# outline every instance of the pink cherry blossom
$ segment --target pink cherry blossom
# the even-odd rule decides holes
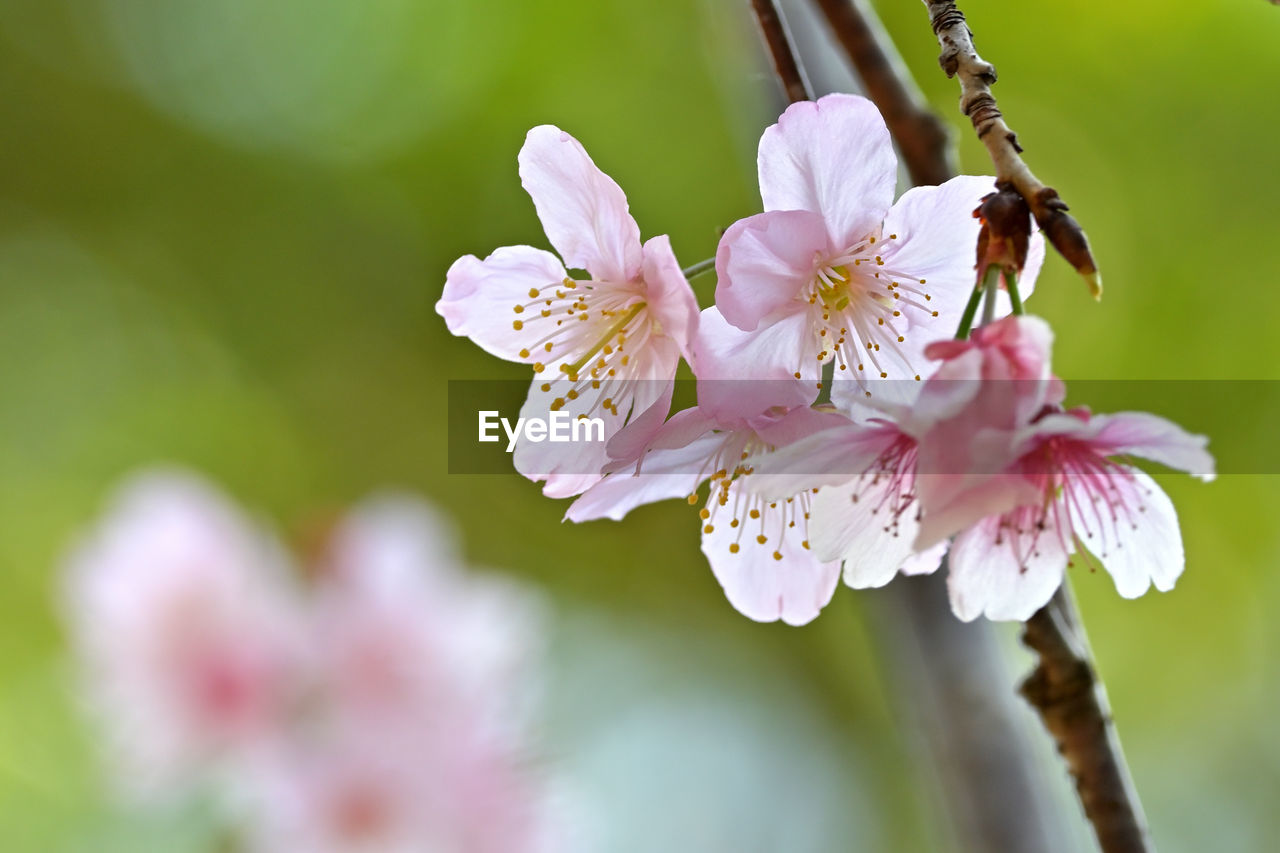
[[[748,367],[814,381],[825,362],[835,361],[838,377],[848,376],[861,385],[874,378],[920,378],[925,343],[952,334],[974,285],[975,248],[979,226],[972,213],[995,182],[990,178],[962,176],[936,187],[916,187],[893,203],[897,173],[889,133],[876,108],[863,97],[830,94],[816,101],[792,104],[762,136],[759,149],[759,183],[765,212],[740,221],[727,230],[717,252],[717,306],[730,325],[757,337],[739,346]],[[1043,238],[1034,236],[1023,278],[1023,292],[1030,291],[1044,257]]]
[[[384,498],[363,504],[336,529],[315,591],[312,628],[316,657],[310,721],[287,732],[274,752],[255,767],[252,790],[256,819],[252,835],[257,849],[313,851],[388,850],[546,851],[553,830],[543,778],[531,765],[528,745],[543,614],[526,592],[496,579],[470,576],[461,571],[448,532],[430,509],[409,498]]]
[[[927,574],[936,570],[946,549],[945,542],[917,552],[915,543],[921,519],[915,493],[918,452],[917,441],[886,416],[848,423],[813,434],[763,457],[755,464],[758,476],[748,487],[767,498],[813,489],[809,523],[810,541],[818,559],[842,562],[844,583],[854,588],[881,587],[898,574]]]
[[[710,494],[699,513],[702,526],[701,548],[732,606],[755,621],[783,621],[796,626],[811,621],[832,597],[839,573],[838,563],[816,559],[808,541],[810,490],[780,496],[775,500],[764,500],[744,488],[753,473],[754,460],[764,452],[840,423],[840,417],[801,406],[789,410],[778,408],[749,416],[713,415],[700,406],[677,413],[659,430],[639,459],[620,467],[572,503],[565,517],[575,522],[607,517],[618,521],[636,506],[660,500],[686,496],[691,505],[697,505],[700,485],[710,480]]]
[[[1191,435],[1164,419],[1143,412],[1093,416],[1085,409],[1049,411],[1015,434],[1008,444],[1015,461],[1000,473],[955,496],[947,510],[948,532],[960,531],[951,548],[949,586],[954,612],[965,621],[984,615],[991,619],[1024,620],[1051,599],[1078,544],[1084,546],[1110,572],[1121,596],[1138,598],[1152,585],[1163,592],[1171,589],[1183,569],[1184,557],[1176,514],[1171,501],[1148,474],[1113,457],[1140,456],[1206,479],[1213,478],[1214,461],[1205,449],[1207,438]],[[1008,508],[993,513],[1003,500]]]
[[[966,513],[992,499],[989,476],[1012,462],[1011,436],[1047,406],[1058,406],[1065,397],[1065,385],[1052,374],[1050,366],[1051,329],[1043,320],[1030,316],[1010,316],[975,330],[968,340],[946,340],[930,344],[925,353],[941,362],[923,386],[904,425],[920,443],[918,466],[923,475],[917,481],[917,496],[924,514],[918,539],[927,548],[959,529],[952,517],[953,512]],[[992,512],[1004,511],[1007,494],[1001,494],[992,505]]]
[[[578,141],[555,126],[533,127],[519,155],[520,174],[548,237],[564,262],[548,252],[527,246],[501,247],[483,260],[467,254],[450,267],[443,294],[436,307],[453,334],[466,336],[499,358],[532,365],[536,375],[523,416],[546,415],[550,411],[604,418],[609,436],[620,430],[627,421],[657,407],[656,423],[667,411],[669,386],[681,355],[688,357],[698,318],[697,304],[665,235],[643,243],[621,188],[597,168]],[[515,468],[535,481],[546,480],[544,493],[555,498],[578,494],[596,480],[608,457],[602,443],[538,444],[521,441],[515,452]],[[564,267],[587,270],[586,279],[571,278]]]
[[[297,693],[303,646],[301,622],[289,599],[283,561],[273,542],[210,488],[192,477],[174,473],[151,473],[132,480],[120,492],[106,517],[70,557],[66,578],[66,611],[84,673],[86,698],[103,725],[122,787],[139,794],[161,794],[186,787],[206,765],[217,766],[269,742]]]
[[[368,501],[341,520],[305,573],[310,589],[285,583],[287,563],[273,543],[209,487],[189,475],[152,474],[130,483],[102,524],[71,558],[67,576],[68,619],[85,673],[86,697],[113,742],[123,784],[152,791],[207,792],[247,850],[320,852],[453,850],[511,853],[560,850],[561,815],[550,794],[550,772],[537,766],[530,731],[536,705],[543,620],[541,602],[513,584],[464,570],[448,527],[423,503],[399,496]]]

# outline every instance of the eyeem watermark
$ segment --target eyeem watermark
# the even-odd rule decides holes
[[[496,410],[483,410],[478,412],[478,442],[498,442],[502,437],[496,432],[500,426],[507,438],[506,452],[512,453],[520,437],[535,443],[546,441],[554,443],[583,442],[604,442],[605,424],[603,418],[575,417],[564,411],[551,412],[548,418],[517,418],[514,425]]]

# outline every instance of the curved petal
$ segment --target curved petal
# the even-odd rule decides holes
[[[822,215],[832,245],[843,250],[878,229],[891,205],[897,178],[897,165],[888,130],[879,112],[868,99],[853,95],[831,94],[812,102],[798,102],[788,107],[776,124],[766,129],[760,140],[758,159],[759,181],[765,211],[806,210]]]
[[[898,484],[893,478],[884,477],[875,482],[859,478],[831,489],[822,489],[813,498],[810,521],[810,541],[816,555],[824,559],[843,559],[843,581],[852,588],[871,588],[885,586],[915,553],[913,546],[917,525],[914,505],[908,504],[904,511],[895,515],[892,504],[902,499],[892,491]]]
[[[503,359],[532,364],[546,356],[540,351],[530,353],[530,342],[540,340],[554,329],[555,319],[542,317],[538,311],[522,309],[530,300],[529,291],[557,285],[566,277],[566,271],[555,256],[548,252],[526,246],[501,247],[482,261],[471,255],[463,256],[453,263],[447,273],[444,290],[435,307],[453,334],[467,337],[489,353]]]
[[[926,289],[932,297],[931,306],[947,316],[951,334],[937,337],[950,337],[958,324],[960,313],[975,285],[976,244],[981,223],[972,215],[984,196],[995,189],[993,177],[963,175],[954,178],[939,186],[921,186],[910,189],[898,199],[885,217],[881,253],[886,266],[915,280],[925,279]]]
[[[599,481],[603,470],[610,461],[607,449],[607,441],[621,429],[633,403],[630,395],[616,394],[616,414],[598,405],[599,397],[584,395],[571,400],[566,392],[576,385],[565,378],[548,383],[536,378],[518,417],[527,424],[536,419],[553,426],[555,419],[568,418],[570,440],[553,440],[549,429],[536,440],[525,431],[517,438],[513,454],[513,465],[520,474],[535,482],[545,481],[542,494],[555,498],[568,497],[579,494]],[[603,428],[589,427],[578,433],[580,440],[573,440],[573,423],[581,415],[602,420]]]
[[[1140,412],[1122,412],[1113,414],[1093,416],[1090,423],[1099,427],[1090,442],[1104,455],[1131,454],[1185,471],[1204,480],[1212,480],[1215,475],[1215,462],[1206,449],[1208,437],[1188,433],[1176,424],[1152,414]]]
[[[794,300],[814,281],[817,258],[830,251],[824,223],[819,214],[803,210],[786,210],[758,214],[736,222],[723,235],[716,252],[716,306],[730,324],[747,331],[755,330],[762,319],[785,307]]]
[[[949,542],[942,542],[930,548],[920,552],[913,553],[900,567],[900,571],[903,575],[912,576],[927,574],[931,574],[939,568],[950,544]]]
[[[839,577],[839,562],[822,562],[805,546],[804,533],[798,528],[787,529],[788,520],[781,511],[764,505],[759,520],[744,521],[735,527],[725,519],[713,515],[711,524],[704,527],[701,549],[706,556],[729,601],[737,610],[755,621],[766,622],[781,620],[792,625],[802,625],[812,620],[831,599]],[[730,489],[728,506],[737,506],[742,497],[735,487]],[[756,536],[765,536],[765,543],[758,542]]]
[[[694,348],[699,408],[715,419],[730,424],[744,422],[775,406],[789,408],[810,404],[817,396],[816,384],[821,377],[821,365],[814,359],[804,357],[810,332],[807,315],[802,312],[787,315],[757,331],[745,332],[728,324],[718,310],[713,307],[703,311]]]
[[[708,469],[716,452],[724,442],[723,435],[707,434],[682,448],[654,450],[647,454],[638,469],[630,468],[612,473],[583,493],[569,508],[565,516],[566,520],[581,522],[601,518],[620,520],[631,510],[639,506],[667,499],[684,498],[697,491],[700,484],[713,471]]]
[[[641,272],[642,250],[638,226],[630,214],[625,194],[613,180],[598,169],[581,144],[569,134],[552,125],[541,125],[530,130],[518,158],[522,184],[533,200],[537,213],[549,240],[570,268],[588,270],[594,279],[618,283],[633,280]]]
[[[748,478],[746,487],[749,492],[771,500],[787,497],[809,489],[836,486],[848,483],[863,474],[898,437],[897,429],[849,423],[819,432],[752,460],[753,474]],[[830,555],[825,559],[836,559],[837,555]]]
[[[923,514],[914,545],[917,550],[924,550],[985,518],[998,516],[1019,506],[1031,505],[1042,499],[1042,491],[1025,478],[1014,474],[995,475],[974,484],[972,476],[960,474],[920,473],[915,479],[916,494]]]
[[[1093,511],[1096,506],[1089,502],[1087,493],[1070,502],[1072,523],[1079,541],[1097,557],[1112,576],[1120,596],[1134,599],[1145,593],[1152,584],[1160,591],[1171,590],[1184,568],[1185,559],[1177,515],[1171,500],[1152,478],[1138,469],[1126,467],[1109,477],[1107,501],[1113,505],[1113,512]]]
[[[606,448],[610,461],[607,470],[617,470],[630,465],[639,459],[661,429],[670,409],[675,384],[673,379],[665,383],[660,396],[646,406],[647,401],[638,399],[633,405],[633,416],[626,425],[608,440]]]
[[[1048,602],[1062,582],[1068,557],[1055,530],[1042,531],[1038,537],[1033,536],[1034,531],[1012,532],[1007,528],[1001,529],[1001,517],[989,517],[957,536],[950,549],[948,587],[953,612],[964,621],[971,621],[981,615],[993,620],[1024,621]]]
[[[650,238],[643,246],[643,277],[645,284],[645,297],[649,310],[661,328],[661,333],[673,340],[686,360],[692,361],[692,344],[698,328],[699,310],[693,291],[673,252],[667,234]]]

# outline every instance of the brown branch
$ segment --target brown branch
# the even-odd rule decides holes
[[[1022,150],[1015,134],[1006,123],[990,90],[997,78],[995,67],[979,56],[973,44],[973,36],[962,13],[953,0],[922,0],[928,9],[932,26],[942,51],[938,60],[949,77],[958,77],[961,88],[960,109],[970,119],[979,138],[985,145],[996,170],[997,184],[1012,186],[1027,202],[1035,219],[1050,242],[1086,280],[1095,299],[1101,296],[1101,279],[1086,236],[1077,222],[1066,212],[1067,206],[1054,189],[1046,186],[1033,174],[1020,155]]]
[[[1103,687],[1094,670],[1086,639],[1065,584],[1050,602],[1024,624],[1023,643],[1039,655],[1040,661],[1021,687],[1021,693],[1036,710],[1056,742],[1076,782],[1078,795],[1104,853],[1151,853],[1153,849],[1139,801],[1128,772]]]
[[[953,177],[957,170],[949,132],[946,125],[927,105],[873,12],[863,0],[815,0],[862,82],[867,97],[877,106],[898,146],[912,183],[916,185],[938,185]]]
[[[791,103],[813,99],[813,91],[798,59],[785,21],[775,0],[752,0],[752,7],[772,57],[777,75]]]

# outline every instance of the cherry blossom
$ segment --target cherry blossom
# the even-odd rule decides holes
[[[748,415],[732,412],[723,398],[705,410],[700,401],[711,394],[707,387],[728,398],[727,385],[739,389],[744,412],[755,410],[750,383],[699,384],[700,405],[677,413],[663,425],[637,459],[622,464],[571,504],[565,518],[577,522],[607,517],[618,521],[638,505],[681,496],[697,507],[701,483],[710,481],[710,492],[699,513],[702,526],[701,548],[732,606],[755,621],[782,621],[798,626],[814,619],[832,596],[839,574],[839,563],[817,559],[807,539],[811,490],[764,500],[744,487],[752,477],[755,459],[777,446],[784,446],[804,436],[840,424],[840,417],[802,405],[790,409],[775,407]]]
[[[468,337],[494,356],[531,365],[536,375],[523,416],[547,415],[551,410],[604,419],[609,437],[652,410],[647,422],[659,426],[669,406],[669,388],[681,356],[688,357],[698,318],[696,300],[665,235],[643,243],[621,188],[597,168],[577,139],[551,125],[532,128],[519,155],[519,172],[548,238],[562,257],[526,245],[499,248],[483,260],[467,254],[449,268],[443,294],[436,306],[452,333]],[[547,480],[543,493],[557,498],[578,494],[594,482],[608,459],[603,443],[541,444],[521,442],[515,450],[515,468],[535,481]],[[564,267],[587,270],[587,278],[572,278]]]
[[[122,784],[148,792],[209,793],[246,850],[313,852],[446,850],[509,853],[561,850],[562,821],[548,770],[538,767],[531,736],[544,628],[542,603],[521,587],[464,569],[448,526],[424,503],[395,495],[367,501],[339,521],[303,573],[309,588],[287,582],[288,561],[270,539],[210,487],[187,474],[150,474],[128,484],[104,521],[70,558],[67,575],[67,614],[84,674],[87,700],[110,738]]]
[[[916,493],[918,442],[889,417],[881,416],[851,422],[810,435],[759,460],[755,468],[761,476],[749,486],[767,499],[804,490],[813,491],[809,522],[810,540],[817,558],[842,562],[844,583],[853,588],[881,587],[898,574],[927,574],[936,570],[947,547],[945,542],[917,552],[916,543],[920,519]]]
[[[285,582],[287,567],[276,546],[223,498],[197,479],[178,473],[158,472],[138,477],[124,486],[104,519],[69,558],[65,586],[66,612],[83,671],[87,702],[103,726],[119,781],[129,792],[151,796],[182,788],[207,764],[217,766],[259,748],[272,738],[299,689],[304,635]]]
[[[310,625],[316,656],[309,720],[284,732],[275,751],[259,762],[250,778],[251,805],[256,816],[251,834],[256,850],[288,849],[315,853],[352,850],[548,851],[554,828],[544,783],[527,748],[540,646],[542,614],[527,592],[493,578],[469,577],[461,571],[447,531],[428,508],[412,499],[392,497],[365,502],[335,529],[314,594]]]
[[[1160,592],[1172,589],[1185,564],[1177,516],[1171,501],[1148,474],[1114,457],[1138,456],[1186,471],[1204,480],[1213,479],[1214,463],[1205,448],[1207,440],[1152,414],[1131,412],[1095,416],[1085,408],[1047,411],[1015,435],[1010,445],[1015,460],[1003,473],[989,478],[1012,505],[1004,512],[992,515],[990,498],[970,504],[964,492],[953,498],[960,508],[949,513],[952,525],[961,531],[952,545],[949,584],[953,609],[965,621],[985,614],[988,618],[1024,620],[1047,602],[1061,582],[1072,555],[1081,544],[1107,568],[1123,598],[1137,598],[1154,585]],[[1037,495],[1033,503],[1023,499],[1027,490]],[[978,487],[991,496],[994,491],[985,484]],[[974,508],[967,514],[961,510],[968,504]]]
[[[920,379],[925,343],[951,334],[974,284],[975,247],[979,226],[972,213],[994,184],[993,178],[960,176],[938,187],[914,187],[893,203],[897,169],[888,131],[877,109],[863,97],[837,94],[791,105],[762,136],[759,148],[759,182],[765,212],[739,221],[727,230],[717,251],[717,306],[728,323],[748,334],[739,346],[744,370],[778,372],[808,381],[816,380],[824,363],[835,361],[837,377],[849,377],[861,386],[877,378]],[[1021,290],[1029,294],[1044,256],[1043,239],[1037,234],[1031,244]]]

